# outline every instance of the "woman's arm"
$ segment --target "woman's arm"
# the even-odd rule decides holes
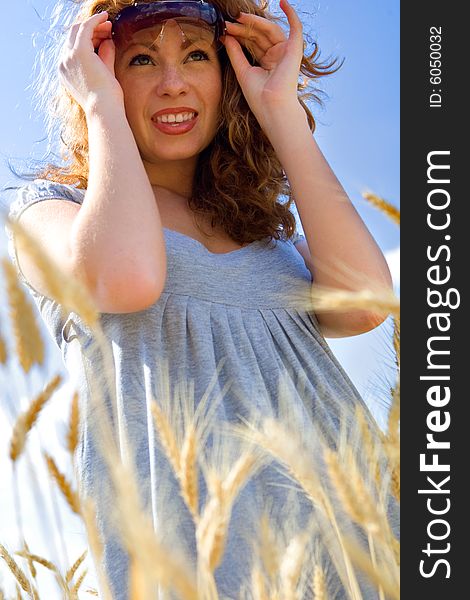
[[[89,154],[89,179],[84,201],[71,229],[70,246],[74,262],[78,263],[97,292],[97,296],[108,300],[108,304],[118,304],[145,307],[157,300],[164,286],[166,274],[166,258],[163,231],[157,204],[131,129],[126,117],[122,90],[114,74],[115,48],[110,36],[110,22],[106,22],[107,13],[100,13],[72,27],[60,67],[62,82],[85,112],[88,130]]]
[[[391,276],[384,256],[325,159],[309,129],[305,113],[299,103],[290,107],[284,107],[277,112],[271,111],[265,130],[288,177],[309,248],[302,248],[302,253],[314,279],[314,284],[343,290],[356,291],[363,289],[393,289]],[[354,335],[368,331],[380,324],[386,318],[372,312],[355,310],[346,312],[321,312],[317,316],[324,334],[331,337]]]

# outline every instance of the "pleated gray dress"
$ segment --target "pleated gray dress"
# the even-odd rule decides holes
[[[81,492],[95,500],[98,526],[105,537],[104,569],[115,600],[127,600],[129,592],[129,556],[123,539],[109,520],[118,497],[99,447],[104,435],[100,425],[104,415],[93,402],[93,382],[103,377],[107,363],[111,365],[109,389],[101,395],[121,453],[134,461],[140,503],[160,540],[180,555],[195,578],[197,548],[194,523],[166,454],[150,409],[152,401],[180,413],[184,398],[210,422],[203,440],[208,463],[217,453],[225,424],[253,423],[257,416],[279,416],[282,402],[311,439],[320,431],[333,438],[339,433],[342,410],[352,415],[356,404],[365,404],[319,331],[316,315],[302,304],[312,284],[311,275],[294,244],[303,237],[297,234],[294,240],[260,240],[226,254],[212,254],[200,242],[175,231],[164,229],[167,257],[167,280],[160,299],[146,310],[127,314],[100,313],[100,321],[111,360],[106,363],[93,342],[90,330],[75,312],[62,316],[59,304],[35,291],[20,274],[31,293],[50,332],[61,351],[67,369],[80,392],[82,421],[77,463]],[[277,462],[266,462],[256,471],[237,496],[232,512],[223,558],[214,573],[220,598],[250,597],[251,542],[263,511],[269,506],[274,530],[280,530],[294,509],[285,502],[297,499],[299,530],[305,527],[307,517],[312,515],[312,505]],[[69,186],[38,180],[21,188],[10,208],[10,217],[17,218],[32,204],[52,198],[82,203],[85,191]],[[321,558],[331,580],[330,598],[349,598],[329,564],[326,552]],[[242,454],[235,435],[226,455],[231,464]],[[205,480],[199,470],[199,511],[204,506],[207,492]],[[15,249],[10,235],[9,252],[15,262]],[[364,588],[364,598],[379,597]],[[310,586],[304,597],[313,598]]]

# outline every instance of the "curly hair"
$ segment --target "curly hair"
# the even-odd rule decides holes
[[[210,219],[212,227],[219,227],[238,243],[243,244],[269,237],[276,239],[292,237],[296,230],[296,219],[290,208],[294,201],[287,178],[271,144],[248,105],[245,99],[225,49],[223,46],[219,52],[222,74],[223,89],[219,121],[216,135],[208,147],[199,155],[192,193],[187,205],[193,212]],[[61,183],[71,184],[85,190],[87,186],[89,169],[87,123],[83,109],[59,82],[56,75],[56,63],[50,57],[55,54],[56,62],[62,47],[65,32],[71,24],[105,10],[111,20],[125,7],[132,4],[134,0],[72,0],[79,10],[65,12],[69,22],[63,23],[58,35],[52,39],[52,48],[44,49],[40,75],[36,89],[36,96],[46,113],[46,121],[50,138],[55,133],[61,140],[61,159],[58,164],[49,163],[35,176]],[[298,99],[306,114],[309,127],[313,134],[316,122],[306,102],[309,98],[322,105],[318,89],[312,85],[318,78],[336,72],[343,64],[336,66],[337,58],[325,63],[319,63],[319,48],[315,42],[311,54],[305,53],[308,45],[305,41],[299,76]],[[236,19],[241,12],[251,13],[279,23],[283,20],[268,11],[268,0],[212,0],[228,18]],[[56,21],[63,20],[63,8],[56,7]],[[253,65],[257,62],[248,49],[244,47],[245,54]],[[51,84],[57,92],[51,97]],[[288,199],[284,202],[280,201],[281,196]],[[51,67],[55,67],[53,76]]]

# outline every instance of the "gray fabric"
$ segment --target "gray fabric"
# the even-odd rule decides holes
[[[288,390],[288,407],[308,436],[308,425],[314,423],[333,442],[339,429],[340,413],[364,402],[320,334],[315,314],[301,307],[311,285],[311,275],[291,240],[258,241],[228,254],[212,254],[199,242],[180,233],[164,229],[168,263],[166,286],[159,300],[147,310],[126,314],[100,314],[100,321],[112,359],[112,385],[104,397],[105,408],[113,426],[113,434],[120,443],[125,435],[136,467],[140,500],[160,537],[174,549],[179,543],[189,566],[195,572],[196,539],[194,526],[153,424],[150,408],[152,400],[163,401],[167,379],[172,397],[185,388],[193,393],[196,408],[208,388],[214,412],[211,423],[215,425],[205,441],[205,454],[216,447],[222,423],[241,423],[241,419],[254,420],[253,409],[260,414],[278,416],[281,389]],[[71,313],[63,320],[56,302],[37,293],[24,279],[62,355],[66,366],[82,395],[82,427],[78,459],[78,473],[82,493],[96,499],[99,529],[107,536],[104,564],[116,600],[127,600],[128,556],[109,519],[116,496],[99,449],[103,416],[92,400],[91,379],[101,377],[105,367],[101,354],[91,340],[91,333],[78,315]],[[266,463],[244,488],[234,506],[223,561],[215,573],[220,598],[238,598],[242,595],[241,582],[249,578],[250,544],[262,510],[272,501],[272,516],[279,529],[284,525],[289,488],[296,487],[277,463]],[[17,219],[21,212],[36,202],[54,198],[82,203],[85,192],[71,187],[38,180],[20,189],[9,215]],[[313,515],[311,504],[299,493],[299,528]],[[346,592],[332,575],[332,598],[347,598]],[[204,478],[200,474],[200,508],[204,503],[206,492]],[[236,461],[240,452],[234,440],[231,458]],[[9,252],[15,261],[14,247],[10,237]],[[211,389],[211,384],[218,367],[220,374]],[[363,598],[378,597],[369,591]],[[295,241],[305,239],[297,234]]]

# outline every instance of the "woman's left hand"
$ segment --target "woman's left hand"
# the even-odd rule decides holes
[[[302,23],[292,6],[285,0],[281,0],[280,6],[288,18],[290,30],[288,39],[280,26],[265,18],[242,12],[236,23],[226,22],[227,34],[223,40],[228,55],[243,93],[254,115],[261,124],[269,117],[269,112],[298,106],[297,87],[304,47]],[[241,44],[251,49],[259,66],[251,66],[244,54]]]

